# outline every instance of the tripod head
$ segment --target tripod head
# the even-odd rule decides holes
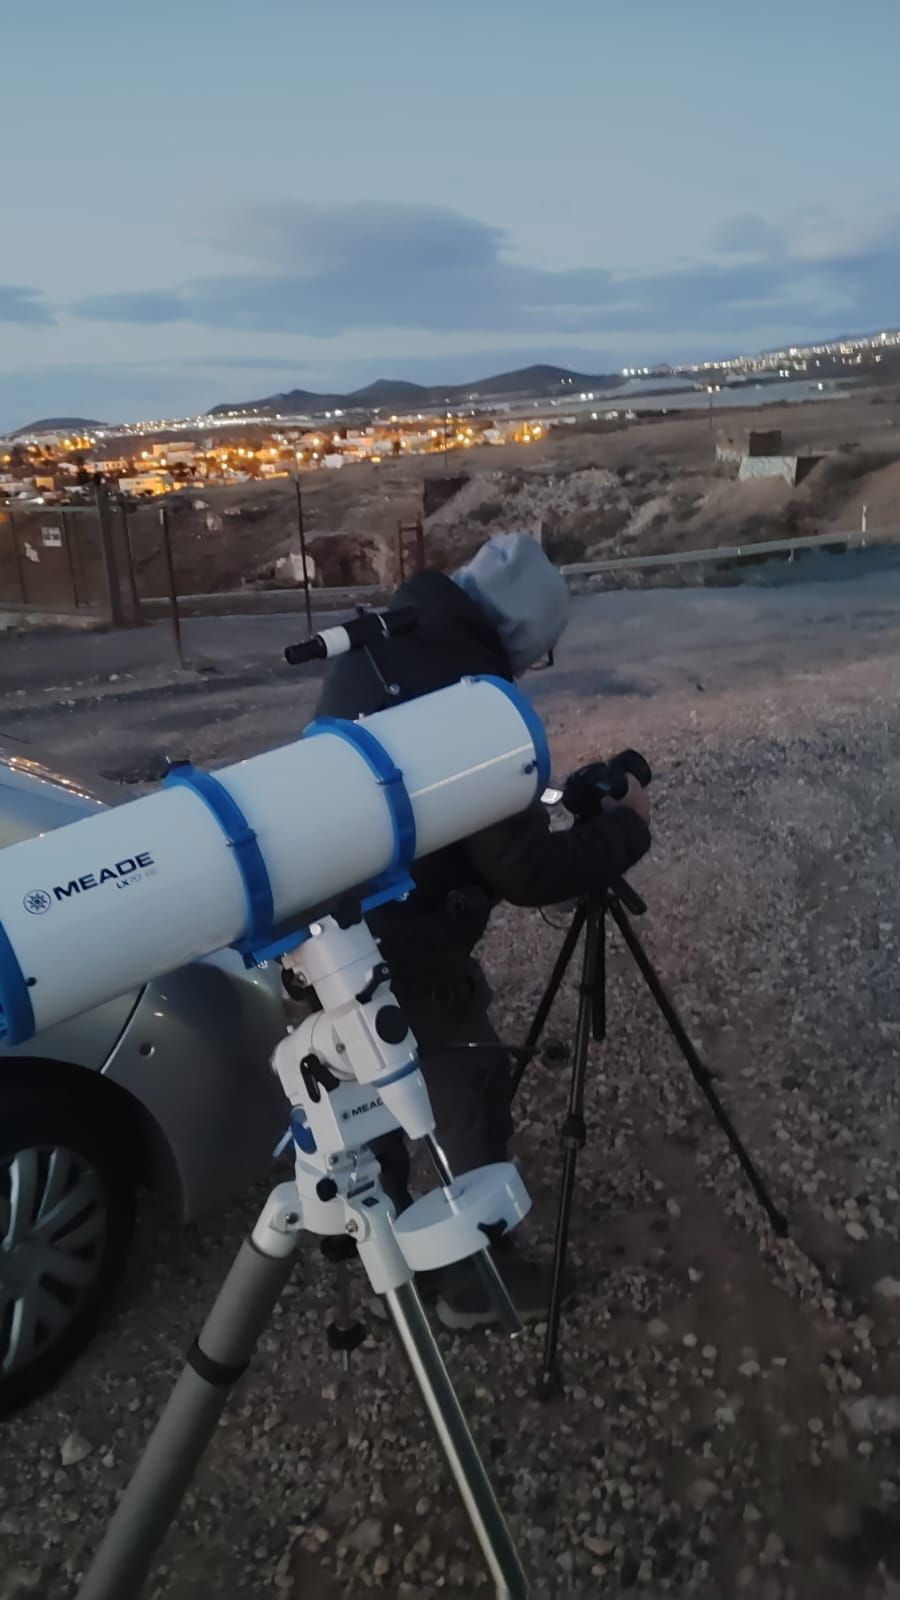
[[[562,804],[578,821],[600,816],[605,800],[622,800],[627,793],[629,776],[635,777],[642,787],[646,788],[652,780],[651,769],[644,757],[634,750],[626,749],[608,760],[589,763],[576,770],[566,779],[562,795]]]

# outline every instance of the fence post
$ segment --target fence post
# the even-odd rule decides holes
[[[179,664],[183,669],[185,665],[182,640],[181,623],[171,546],[168,511],[164,504],[159,509],[159,520],[161,529],[170,600],[172,624]]]
[[[294,478],[296,497],[297,520],[305,598],[305,607],[308,632],[312,634],[312,619],[310,589],[301,489],[299,475]]]
[[[108,493],[103,482],[96,482],[95,487],[96,505],[102,552],[109,603],[110,621],[114,627],[124,627],[126,623],[119,584]]]
[[[141,605],[137,587],[132,542],[127,510],[124,502],[120,498],[119,505],[120,522],[127,565],[130,595],[132,604],[134,621],[139,624],[143,619]]]
[[[22,604],[28,604],[21,550],[19,546],[13,513],[11,508],[8,513],[12,543]]]
[[[65,508],[61,508],[61,522],[62,538],[65,550],[72,592],[73,603],[76,609],[80,606],[74,561],[74,555],[71,545],[71,525]]]

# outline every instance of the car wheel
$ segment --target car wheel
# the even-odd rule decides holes
[[[52,1383],[90,1339],[108,1306],[122,1272],[134,1224],[135,1188],[123,1164],[124,1131],[111,1108],[96,1091],[46,1092],[12,1086],[5,1091],[0,1074],[0,1417],[9,1414]]]

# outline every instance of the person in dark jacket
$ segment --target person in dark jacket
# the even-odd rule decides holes
[[[490,990],[473,952],[486,931],[492,908],[500,902],[539,908],[601,891],[636,863],[650,846],[646,793],[632,780],[628,795],[603,816],[552,832],[547,810],[538,800],[525,812],[414,863],[415,892],[370,914],[368,919],[391,970],[393,987],[419,1043],[423,1069],[434,1106],[438,1138],[455,1172],[506,1159],[512,1127],[509,1100],[509,1061],[489,1020]],[[512,680],[554,649],[568,618],[569,600],[565,582],[529,534],[504,534],[489,541],[468,564],[451,576],[426,569],[399,588],[391,604],[415,609],[419,621],[413,631],[379,642],[368,654],[353,651],[329,665],[317,714],[354,719],[442,688],[471,675],[490,674]],[[441,1275],[437,1314],[448,1327],[468,1328],[494,1321],[494,1312],[473,1272],[464,1265]],[[541,1317],[546,1307],[548,1281],[539,1268],[512,1252],[500,1264],[522,1317]],[[375,1143],[385,1189],[400,1211],[409,1203],[409,1159],[400,1130]],[[453,1047],[472,1042],[497,1048],[469,1052]]]

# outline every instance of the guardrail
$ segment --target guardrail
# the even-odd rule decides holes
[[[599,574],[612,571],[751,559],[837,545],[848,545],[861,549],[871,544],[888,543],[900,538],[900,529],[862,530],[858,528],[853,530],[724,547],[640,556],[629,556],[601,561],[571,563],[560,566],[560,572],[566,577]]]

